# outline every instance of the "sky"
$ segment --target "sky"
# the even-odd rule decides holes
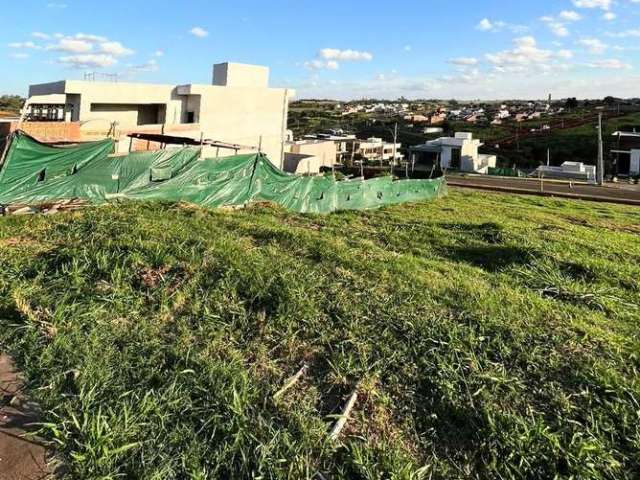
[[[160,0],[1,0],[3,13],[0,34],[0,94],[27,94],[28,85],[66,79],[83,79],[86,72],[118,74],[120,81],[160,83],[211,83],[212,64],[227,61],[270,66],[271,70],[270,86],[295,89],[299,98],[332,98],[342,100],[368,98],[514,99],[519,98],[600,98],[605,96],[640,97],[640,0],[413,0],[382,1],[378,0]]]

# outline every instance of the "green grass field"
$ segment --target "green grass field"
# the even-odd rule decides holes
[[[31,397],[43,408],[43,433],[53,441],[69,479],[259,478],[392,479],[524,478],[629,479],[640,477],[640,285],[640,210],[629,207],[454,190],[437,202],[323,216],[294,215],[265,205],[237,211],[209,211],[177,205],[126,204],[46,216],[0,218],[0,340],[25,372]],[[338,441],[329,441],[328,431],[356,385],[359,399]],[[274,395],[303,364],[310,366],[299,382],[275,400]]]

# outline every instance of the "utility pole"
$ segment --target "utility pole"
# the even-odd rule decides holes
[[[602,113],[599,113],[598,136],[598,154],[597,177],[597,181],[598,185],[602,186],[604,182],[604,148],[603,144],[602,121]]]

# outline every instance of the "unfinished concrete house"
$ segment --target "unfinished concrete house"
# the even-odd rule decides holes
[[[29,86],[25,127],[42,121],[52,125],[49,131],[54,131],[56,123],[78,123],[81,138],[67,140],[89,140],[113,136],[118,142],[118,152],[153,148],[149,143],[127,137],[130,133],[161,133],[198,139],[204,138],[235,145],[240,148],[205,153],[210,156],[249,152],[261,149],[277,167],[282,167],[287,121],[288,105],[295,92],[293,90],[269,87],[269,71],[268,67],[231,63],[214,64],[212,84],[199,84],[172,85],[68,80]]]

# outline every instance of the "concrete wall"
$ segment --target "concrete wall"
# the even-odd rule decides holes
[[[273,164],[281,168],[282,164],[281,160],[283,152],[283,134],[286,130],[288,103],[290,99],[289,91],[282,89],[273,89],[234,87],[206,86],[193,86],[192,91],[200,93],[201,101],[199,113],[199,122],[206,138],[224,142],[259,148],[261,142],[261,151],[267,155]]]
[[[214,65],[213,72],[213,77],[212,84],[216,86],[244,87],[263,88],[268,88],[269,76],[269,68],[261,66],[236,63],[224,63]]]
[[[283,166],[283,170],[287,172],[303,175],[318,175],[321,167],[331,165],[325,165],[320,157],[306,155],[295,153],[285,153]]]
[[[454,149],[460,149],[460,169],[463,171],[473,171],[476,169],[476,165],[478,158],[478,144],[474,142],[469,142],[463,141],[459,147],[457,146],[444,145],[442,148],[441,161],[441,168],[451,168],[451,165]]]
[[[290,142],[285,144],[285,159],[282,170],[292,173],[305,173],[315,174],[319,173],[321,167],[330,167],[336,162],[337,148],[336,143],[332,141],[307,141],[295,143]]]
[[[639,175],[640,173],[640,149],[636,149],[638,150],[631,150],[630,157],[630,174],[633,175]]]
[[[138,113],[134,114],[135,106],[156,104],[163,105],[166,113],[166,123],[174,124],[181,123],[183,98],[177,94],[177,86],[133,83],[98,82],[90,81],[64,81],[30,86],[29,96],[38,95],[67,94],[67,104],[74,104],[74,121],[121,121],[124,128],[137,125]],[[92,108],[94,104],[102,105],[102,107]],[[106,105],[113,106],[110,112]]]

